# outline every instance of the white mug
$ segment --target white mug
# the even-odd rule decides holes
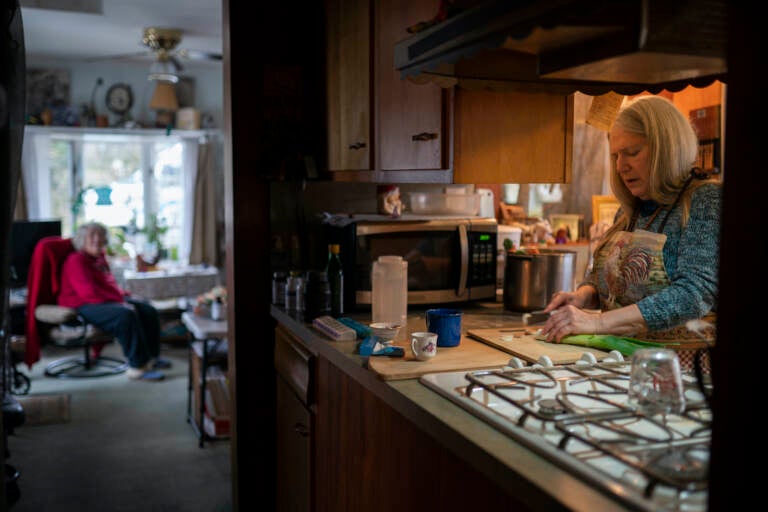
[[[411,334],[411,348],[414,355],[417,360],[424,361],[430,359],[436,355],[437,349],[437,334],[429,332],[415,332]]]

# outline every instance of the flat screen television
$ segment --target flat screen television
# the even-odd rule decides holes
[[[11,228],[10,239],[10,274],[9,287],[14,288],[26,287],[29,266],[35,246],[40,239],[50,236],[61,236],[62,225],[60,220],[39,220],[35,221],[14,221]]]

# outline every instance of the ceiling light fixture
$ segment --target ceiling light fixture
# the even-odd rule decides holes
[[[151,64],[148,79],[150,81],[177,83],[179,80],[178,74],[179,70],[172,60],[164,58],[161,54],[156,61]]]
[[[182,33],[179,29],[148,27],[144,31],[143,43],[155,52],[157,57],[156,61],[152,63],[148,77],[148,81],[154,81],[176,83],[179,81],[179,73],[181,70],[181,66],[175,59],[171,53],[176,47],[181,39]]]

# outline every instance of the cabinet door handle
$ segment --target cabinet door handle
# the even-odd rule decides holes
[[[436,133],[427,132],[423,132],[415,135],[412,135],[412,141],[426,141],[433,140],[438,138],[438,134]]]
[[[366,147],[366,143],[364,142],[357,142],[352,144],[351,144],[347,147],[350,149],[354,150],[361,149]]]
[[[293,430],[301,436],[304,437],[308,437],[309,435],[309,430],[304,424],[300,423],[296,423],[293,427]]]

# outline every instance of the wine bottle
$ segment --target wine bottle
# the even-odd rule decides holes
[[[331,292],[331,315],[336,318],[344,314],[344,280],[342,264],[340,256],[340,244],[329,244],[328,249],[328,260],[325,271],[326,272]]]

